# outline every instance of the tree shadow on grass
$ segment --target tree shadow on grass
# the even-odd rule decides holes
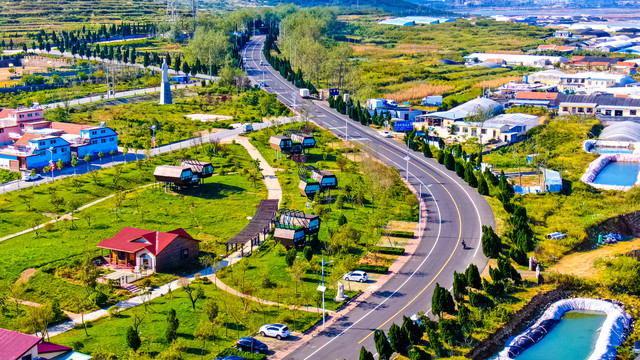
[[[205,349],[204,351],[200,348],[196,348],[190,347],[183,350],[184,353],[190,354],[198,356],[203,356],[211,354],[211,352],[210,351]]]
[[[209,200],[215,200],[224,198],[228,196],[228,193],[241,192],[245,192],[246,189],[236,186],[224,184],[216,183],[206,183],[194,188],[180,190],[179,193],[184,195],[197,197]]]

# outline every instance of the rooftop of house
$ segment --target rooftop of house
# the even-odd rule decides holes
[[[2,350],[2,355],[1,359],[18,359],[43,340],[39,337],[22,333],[4,329],[0,329],[0,347]]]
[[[168,245],[179,237],[181,237],[196,241],[198,240],[192,238],[184,229],[180,228],[167,232],[154,231],[129,227],[125,227],[111,238],[104,239],[97,247],[108,249],[121,251],[129,253],[134,253],[140,250],[146,249],[155,256],[164,250]]]
[[[516,94],[516,99],[540,100],[553,100],[557,98],[558,94],[557,92],[529,92],[521,91]]]

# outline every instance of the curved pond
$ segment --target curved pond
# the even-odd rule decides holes
[[[606,318],[605,314],[601,312],[593,312],[571,311],[564,314],[560,322],[546,335],[538,343],[526,350],[515,359],[518,360],[586,360],[593,351],[597,340],[600,334],[598,330],[601,328]]]

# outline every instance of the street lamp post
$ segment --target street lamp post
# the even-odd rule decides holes
[[[152,149],[155,148],[157,143],[155,137],[156,133],[156,129],[157,129],[156,125],[152,125],[150,128],[152,131]]]
[[[54,169],[52,165],[53,165],[53,147],[49,147],[48,149],[45,149],[50,152],[50,157],[51,155],[50,162],[50,167],[52,175],[52,183],[54,180]]]
[[[322,292],[322,299],[323,319],[322,317],[323,330],[325,327],[325,294],[326,288],[324,278],[324,265],[327,264],[331,263],[334,261],[325,262],[324,258],[322,258],[322,283],[317,289]]]

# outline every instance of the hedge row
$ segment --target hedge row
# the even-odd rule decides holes
[[[394,247],[378,246],[374,246],[371,250],[371,252],[380,253],[380,254],[399,255],[403,255],[405,251],[405,249],[401,247]]]
[[[230,355],[234,355],[239,356],[247,360],[265,360],[267,359],[266,355],[263,354],[246,352],[241,351],[234,347],[224,349],[220,354],[218,354],[219,359]]]
[[[389,271],[387,266],[383,266],[364,264],[359,264],[357,267],[358,270],[360,270],[373,273],[385,274]]]
[[[414,236],[414,232],[410,231],[391,231],[389,234],[389,236],[395,237],[406,238],[413,238]]]

